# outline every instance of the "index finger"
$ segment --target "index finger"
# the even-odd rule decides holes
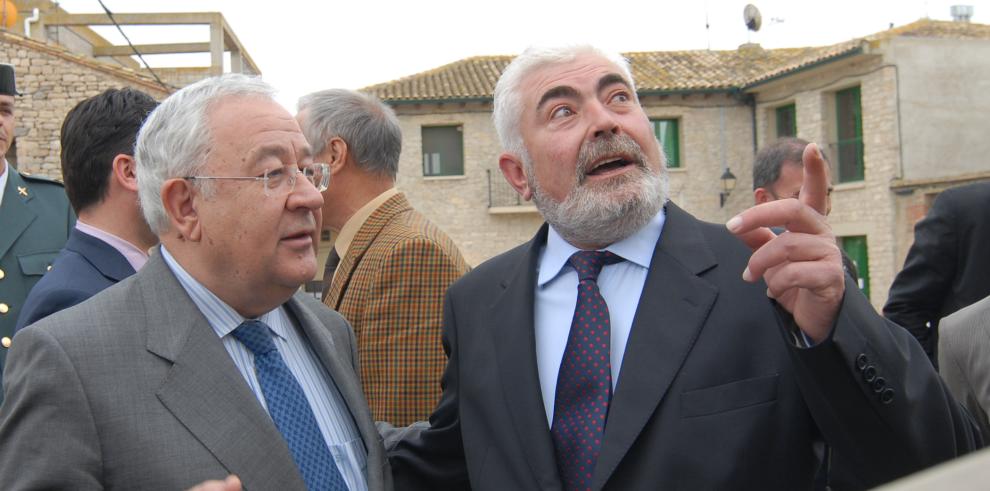
[[[804,204],[811,207],[824,216],[827,211],[829,177],[825,160],[817,143],[809,143],[805,148],[802,155],[803,169],[803,180],[798,199]]]

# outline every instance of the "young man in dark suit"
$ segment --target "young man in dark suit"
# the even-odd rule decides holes
[[[17,331],[51,314],[79,303],[136,272],[148,260],[148,250],[157,243],[157,238],[152,232],[141,214],[137,193],[136,166],[133,154],[138,131],[147,116],[158,104],[152,97],[140,91],[125,88],[107,90],[78,104],[66,116],[61,129],[61,164],[68,197],[78,217],[76,225],[50,271],[30,292],[18,320]]]
[[[429,423],[386,438],[397,489],[471,488],[480,490],[593,489],[810,489],[822,460],[813,450],[822,439],[846,456],[863,483],[874,485],[956,456],[980,445],[978,429],[950,395],[909,334],[881,318],[843,272],[840,253],[825,218],[828,183],[824,160],[815,144],[803,151],[805,178],[799,200],[780,200],[750,208],[723,226],[701,222],[666,199],[665,159],[638,99],[626,60],[590,47],[527,50],[505,69],[494,91],[494,119],[504,150],[499,162],[504,176],[525,199],[533,199],[547,223],[530,242],[478,266],[447,290],[444,343],[449,355],[442,397]],[[787,233],[776,236],[769,227],[786,227]]]

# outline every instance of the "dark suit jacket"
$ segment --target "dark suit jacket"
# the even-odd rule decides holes
[[[915,227],[915,238],[906,258],[903,270],[894,278],[883,313],[886,317],[910,331],[921,343],[934,363],[937,344],[937,327],[940,319],[989,295],[990,291],[990,255],[987,251],[990,243],[990,181],[945,190],[936,198],[930,211]]]
[[[29,292],[48,270],[60,250],[64,245],[75,222],[75,217],[61,184],[45,178],[22,174],[8,165],[8,178],[0,211],[0,305],[0,339],[13,337],[16,322]],[[0,345],[0,380],[3,373],[8,347]]]
[[[0,472],[6,489],[148,489],[181,490],[208,479],[221,479],[231,473],[237,474],[247,490],[299,490],[306,489],[284,439],[239,372],[220,340],[157,252],[140,272],[78,305],[49,316],[18,333],[10,353],[5,389],[7,397],[0,411]],[[354,452],[365,451],[367,480],[371,490],[391,489],[391,476],[380,439],[360,388],[354,337],[345,320],[309,296],[299,292],[284,304],[346,403],[362,440],[349,445]]]
[[[73,228],[66,244],[52,265],[52,270],[45,275],[29,293],[15,328],[15,332],[51,314],[80,303],[112,285],[135,273],[134,269],[121,253],[104,241]]]
[[[948,393],[909,334],[878,316],[866,298],[849,282],[832,336],[811,349],[796,349],[791,341],[792,319],[767,299],[765,283],[745,284],[740,277],[752,252],[720,225],[706,224],[668,203],[666,220],[637,310],[612,402],[593,482],[593,489],[810,489],[819,463],[812,445],[822,437],[846,457],[866,484],[880,483],[958,455],[979,445],[978,429]],[[534,335],[534,299],[538,254],[546,239],[546,226],[532,241],[482,264],[449,288],[445,310],[445,347],[449,352],[443,395],[426,429],[417,426],[388,436],[387,445],[398,489],[473,488],[478,489],[559,490],[561,486],[538,380]]]

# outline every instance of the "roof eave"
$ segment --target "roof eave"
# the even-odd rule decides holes
[[[449,104],[472,103],[492,103],[493,97],[460,97],[458,98],[433,98],[411,99],[395,98],[397,99],[382,98],[382,101],[387,104],[394,105],[436,104]]]
[[[742,86],[740,90],[744,91],[748,91],[762,85],[787,77],[810,70],[831,63],[839,61],[843,59],[862,54],[865,52],[863,45],[861,44],[847,51],[819,60],[809,64],[799,66],[793,69],[787,70],[767,78]]]
[[[701,94],[724,93],[731,93],[737,91],[738,89],[734,87],[720,87],[716,88],[699,88],[677,89],[637,89],[637,94],[640,96],[659,96],[680,95]]]

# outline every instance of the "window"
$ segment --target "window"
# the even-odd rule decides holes
[[[679,149],[679,121],[676,119],[650,119],[656,137],[660,142],[666,156],[668,168],[677,168],[681,167],[681,159]]]
[[[776,124],[776,134],[777,138],[792,137],[797,137],[796,107],[795,103],[775,108]]]
[[[859,86],[836,92],[835,96],[836,108],[836,127],[838,163],[837,182],[863,181],[864,177],[862,126],[861,93]]]
[[[427,177],[442,176],[464,176],[463,161],[463,130],[461,126],[437,126],[435,127],[422,127],[423,175]]]
[[[867,246],[867,236],[848,236],[839,238],[839,243],[840,247],[856,267],[859,279],[859,287],[869,299],[870,292],[869,277],[870,279]]]

